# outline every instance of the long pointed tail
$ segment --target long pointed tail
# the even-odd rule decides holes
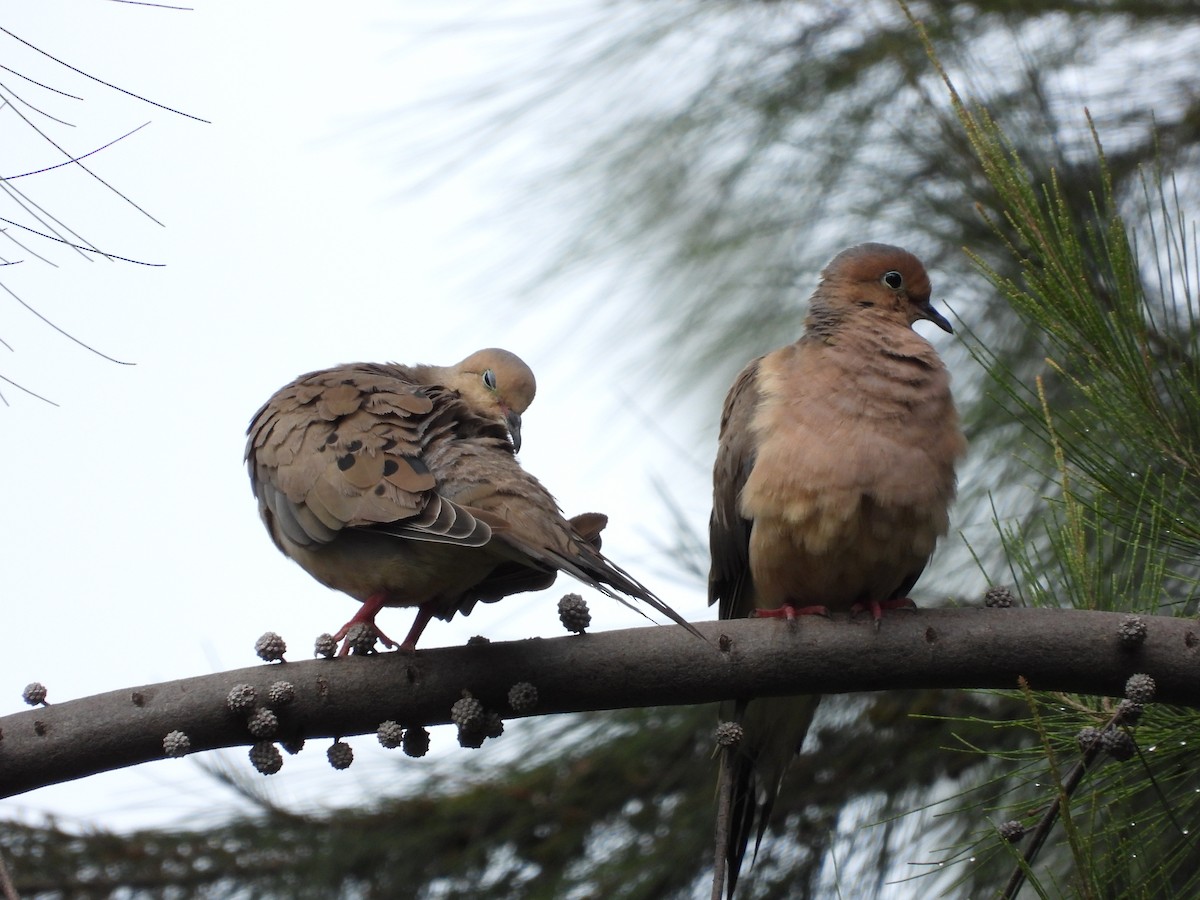
[[[736,870],[730,873],[728,854],[731,843],[731,830],[733,748],[723,746],[720,750],[720,763],[717,793],[717,809],[715,833],[714,865],[711,900],[722,900],[726,896],[724,890],[727,879],[729,883],[729,896],[732,897],[737,877]]]
[[[814,717],[820,700],[820,695],[800,695],[791,697],[755,699],[747,702],[722,704],[721,715],[742,725],[742,737],[738,744],[722,748],[718,788],[718,809],[716,821],[716,852],[712,898],[732,900],[751,834],[755,833],[755,855],[766,831],[785,771],[802,744]]]

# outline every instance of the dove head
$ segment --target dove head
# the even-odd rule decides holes
[[[476,412],[503,421],[511,436],[514,450],[519,451],[521,444],[521,415],[530,406],[536,391],[535,376],[526,363],[514,354],[503,349],[489,348],[475,352],[449,369],[449,375],[446,380],[447,386],[456,390]]]
[[[898,247],[876,243],[865,243],[840,252],[822,271],[822,281],[812,299],[809,325],[818,331],[825,330],[843,321],[857,310],[869,311],[909,327],[920,319],[930,321],[946,332],[953,333],[952,327],[947,319],[930,304],[931,285],[923,264],[912,254]]]

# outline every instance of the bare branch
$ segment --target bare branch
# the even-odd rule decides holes
[[[1147,638],[1134,648],[1122,643],[1118,629],[1127,617],[1121,613],[1036,609],[959,609],[892,613],[877,630],[868,619],[741,620],[698,623],[703,641],[680,628],[660,626],[586,635],[259,666],[97,695],[0,717],[0,796],[12,796],[35,788],[164,757],[163,738],[173,730],[185,731],[193,751],[255,743],[246,726],[247,711],[232,713],[225,702],[233,685],[251,684],[263,706],[273,683],[286,680],[294,686],[294,701],[275,710],[279,720],[278,740],[372,733],[384,719],[408,726],[448,723],[452,706],[466,688],[489,709],[510,718],[506,693],[519,681],[537,687],[538,706],[522,716],[630,707],[705,703],[734,697],[925,688],[1015,688],[1022,675],[1033,689],[1120,696],[1130,674],[1145,672],[1156,680],[1158,702],[1200,707],[1200,621],[1146,615]]]

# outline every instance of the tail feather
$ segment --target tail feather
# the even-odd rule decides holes
[[[644,615],[643,611],[628,601],[624,595],[636,598],[699,637],[699,631],[672,608],[631,575],[588,544],[580,546],[582,560],[586,560],[586,567],[577,567],[584,573],[583,577],[571,569],[565,570],[630,608]]]
[[[578,539],[572,546],[573,552],[569,555],[547,547],[536,547],[522,540],[510,531],[496,531],[497,537],[514,547],[524,555],[542,564],[566,573],[645,617],[645,611],[630,601],[631,597],[644,603],[697,636],[702,637],[697,629],[635,578],[596,549],[592,540]]]
[[[717,857],[714,869],[713,900],[724,897],[732,900],[751,834],[755,835],[754,852],[756,856],[766,832],[785,772],[793,757],[801,748],[819,704],[820,695],[799,695],[785,698],[764,698],[722,705],[722,717],[729,716],[743,727],[742,739],[737,745],[723,748],[718,787]]]
[[[712,900],[733,897],[757,812],[760,808],[756,801],[758,792],[753,762],[735,747],[724,747],[722,751],[719,777],[715,859]],[[755,849],[756,854],[764,832],[760,823]]]

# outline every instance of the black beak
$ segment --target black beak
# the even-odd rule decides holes
[[[930,300],[925,301],[917,304],[918,308],[921,313],[921,317],[932,322],[944,331],[951,334],[955,333],[949,321],[931,305]]]
[[[506,421],[514,451],[514,453],[519,451],[521,447],[521,430],[522,420],[520,414],[510,410],[506,414]]]

